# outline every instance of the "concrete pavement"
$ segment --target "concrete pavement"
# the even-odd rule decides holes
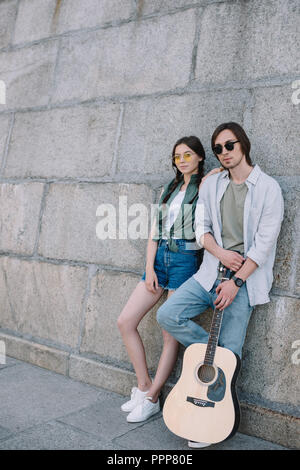
[[[65,449],[76,450],[86,449],[115,450],[169,450],[192,451],[184,440],[171,433],[164,424],[161,413],[154,416],[147,422],[130,424],[126,422],[126,414],[120,410],[120,406],[126,399],[121,395],[77,381],[43,368],[8,357],[5,364],[0,366],[0,449],[53,450]],[[207,450],[275,450],[287,449],[276,444],[257,438],[238,433],[231,440],[207,448]]]

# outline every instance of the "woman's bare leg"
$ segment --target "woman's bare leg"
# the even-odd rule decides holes
[[[140,281],[129,298],[118,319],[117,323],[129,356],[134,368],[137,377],[138,387],[141,391],[148,391],[152,383],[148,370],[144,347],[140,336],[137,327],[144,316],[157,302],[162,295],[164,290],[162,287],[158,286],[156,294],[149,292],[147,289],[144,281]]]
[[[167,380],[173,369],[175,365],[177,359],[179,344],[175,338],[170,335],[166,330],[162,330],[164,343],[162,353],[159,362],[154,380],[151,386],[147,395],[152,398],[152,402],[157,402],[160,392],[163,386]],[[174,290],[168,290],[168,298],[176,291]]]

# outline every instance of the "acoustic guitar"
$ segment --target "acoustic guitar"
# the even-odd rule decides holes
[[[228,349],[217,346],[223,314],[223,311],[214,309],[208,344],[194,343],[187,347],[184,354],[182,370],[180,378],[165,400],[163,411],[163,418],[166,425],[173,433],[185,439],[205,443],[217,443],[232,437],[238,429],[240,418],[240,408],[235,387],[240,365],[240,357]]]

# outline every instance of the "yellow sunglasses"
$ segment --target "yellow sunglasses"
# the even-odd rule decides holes
[[[192,158],[193,154],[194,153],[189,152],[185,152],[182,156],[183,156],[183,160],[186,162],[190,162]],[[173,160],[177,165],[180,161],[181,155],[177,154],[176,153],[173,157]]]

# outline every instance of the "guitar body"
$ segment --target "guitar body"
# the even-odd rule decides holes
[[[186,348],[184,356],[181,376],[177,383],[166,398],[163,410],[163,416],[166,426],[175,434],[188,440],[206,443],[215,443],[220,442],[234,435],[238,428],[240,417],[240,409],[235,390],[235,383],[240,367],[240,360],[238,356],[228,349],[216,346],[213,364],[207,367],[204,362],[207,344],[195,343]]]

